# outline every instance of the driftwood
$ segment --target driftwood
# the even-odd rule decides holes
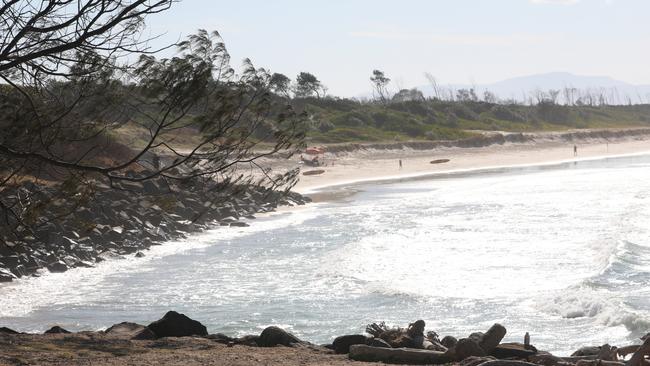
[[[626,356],[635,352],[640,348],[640,345],[629,345],[631,346],[626,346],[618,348],[617,351],[618,356],[625,358]]]
[[[356,361],[373,362],[379,362],[397,364],[445,364],[453,361],[447,353],[418,349],[400,348],[380,348],[363,345],[354,345],[350,347],[349,358]]]
[[[495,348],[499,345],[507,333],[506,328],[499,324],[494,324],[481,338],[479,343],[480,347],[484,350],[486,354],[491,354]]]
[[[430,164],[437,164],[446,163],[450,161],[450,159],[437,159],[432,161],[431,160]]]
[[[533,363],[521,361],[511,360],[495,360],[493,361],[487,361],[480,364],[477,366],[540,366],[538,365]]]
[[[627,363],[627,366],[646,366],[650,364],[645,360],[645,356],[650,355],[650,338],[646,338],[644,343],[640,346]]]
[[[606,361],[598,359],[596,360],[580,360],[574,365],[579,366],[625,366],[625,362],[611,361]]]
[[[307,176],[312,175],[319,175],[325,173],[325,170],[321,169],[316,169],[318,170],[312,170],[303,172],[303,175]]]
[[[377,323],[373,323],[366,326],[366,333],[367,333],[377,338],[383,333],[389,330],[389,328],[386,324],[386,323],[382,321],[383,322]]]

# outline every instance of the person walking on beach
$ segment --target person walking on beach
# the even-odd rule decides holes
[[[575,144],[573,149],[574,151],[574,157],[578,155],[577,148],[577,147]]]
[[[403,160],[399,159],[399,169],[402,169],[402,161]]]

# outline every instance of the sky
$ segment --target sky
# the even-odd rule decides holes
[[[250,58],[256,66],[285,74],[293,79],[301,71],[313,72],[328,88],[330,94],[347,97],[362,95],[371,89],[369,79],[374,69],[382,70],[392,81],[391,88],[397,89],[428,85],[423,73],[429,72],[443,84],[486,84],[517,76],[561,71],[584,75],[608,76],[633,84],[650,84],[650,0],[318,0],[182,0],[166,12],[148,19],[149,33],[164,33],[162,40],[172,42],[185,37],[200,28],[219,31],[232,57],[233,66],[238,67],[244,58]]]

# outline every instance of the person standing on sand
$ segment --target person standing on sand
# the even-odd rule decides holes
[[[574,152],[574,157],[578,155],[577,149],[577,145],[574,145],[574,150],[573,148]]]
[[[399,169],[402,169],[402,161],[403,160],[399,159]]]

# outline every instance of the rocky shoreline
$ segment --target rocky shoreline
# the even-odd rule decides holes
[[[44,268],[52,272],[63,272],[76,267],[91,267],[96,263],[110,259],[118,259],[128,255],[145,256],[144,251],[150,247],[219,225],[235,227],[248,226],[242,219],[254,219],[254,215],[273,211],[279,206],[303,205],[311,200],[293,192],[276,191],[258,186],[241,185],[222,190],[217,186],[204,185],[172,186],[161,179],[141,182],[124,182],[112,188],[98,183],[94,184],[92,195],[89,199],[67,199],[75,196],[62,191],[61,187],[53,187],[26,182],[17,187],[5,189],[2,193],[9,199],[19,203],[27,197],[37,205],[39,218],[57,217],[57,221],[45,221],[37,222],[32,232],[22,232],[20,241],[5,240],[6,246],[0,245],[0,282],[8,282],[24,276],[38,276]]]
[[[146,326],[127,322],[116,324],[103,331],[71,333],[56,325],[41,335],[22,334],[7,328],[0,328],[0,365],[51,364],[97,364],[126,365],[152,364],[156,360],[172,365],[202,365],[206,364],[227,365],[277,364],[287,365],[300,364],[351,364],[359,362],[379,362],[385,364],[456,364],[464,366],[572,366],[646,366],[645,356],[650,355],[650,334],[642,338],[643,344],[618,347],[607,345],[583,347],[567,357],[557,356],[534,347],[528,332],[523,337],[523,342],[502,342],[507,332],[506,328],[497,323],[484,332],[476,332],[464,337],[447,336],[441,337],[434,331],[426,331],[426,323],[420,319],[403,328],[387,326],[383,323],[369,324],[365,334],[340,335],[329,344],[318,345],[307,342],[276,326],[269,326],[258,335],[232,337],[222,334],[209,334],[204,324],[171,310],[160,319]],[[65,354],[65,363],[58,363],[61,353]],[[278,347],[282,348],[283,357],[278,358]],[[254,360],[246,357],[254,354]]]

